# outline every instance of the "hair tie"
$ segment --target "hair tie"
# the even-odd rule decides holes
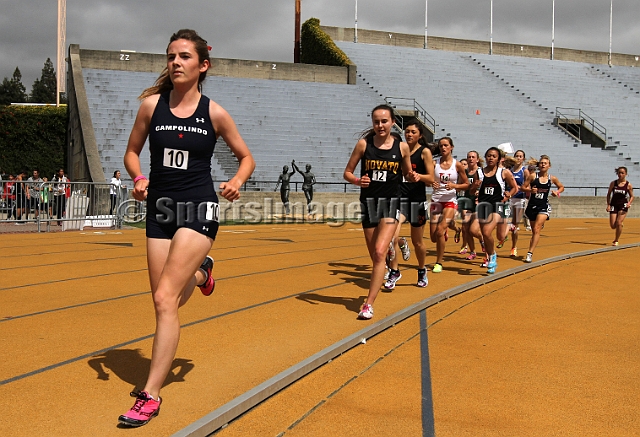
[[[208,51],[211,51],[212,50],[212,46],[207,46]]]

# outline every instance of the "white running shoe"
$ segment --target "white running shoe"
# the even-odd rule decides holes
[[[401,251],[403,260],[407,262],[410,258],[410,249],[406,238],[404,237],[400,237],[398,241],[399,247]]]
[[[384,288],[388,290],[393,290],[395,287],[396,283],[402,276],[399,270],[395,270],[390,273],[384,285]]]
[[[530,252],[528,252],[524,260],[524,262],[529,263],[533,262],[532,261],[532,253]]]
[[[389,247],[387,255],[387,259],[388,261],[392,261],[395,259],[396,255],[394,241],[392,240],[389,245]]]
[[[427,271],[428,270],[424,269],[422,270],[418,270],[418,277],[417,286],[421,288],[427,287],[428,283]]]
[[[362,307],[362,308],[358,315],[358,319],[362,319],[367,320],[371,319],[373,316],[373,309],[372,305],[368,304],[365,303]]]

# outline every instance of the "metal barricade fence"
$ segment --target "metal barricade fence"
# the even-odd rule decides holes
[[[120,227],[123,222],[117,217],[118,207],[128,200],[128,194],[126,189],[116,187],[109,183],[71,182],[50,181],[46,182],[12,181],[4,184],[0,205],[0,232],[23,231],[41,231],[82,229],[86,226],[107,228]],[[13,228],[9,226],[23,226],[23,228]]]
[[[79,230],[85,227],[120,229],[123,225],[141,222],[146,218],[146,202],[139,202],[132,198],[131,191],[123,187],[119,189],[110,183],[70,182],[49,181],[45,182],[37,182],[12,180],[2,182],[2,191],[0,195],[0,233],[28,231],[47,232],[52,231]],[[573,187],[565,186],[565,195],[574,196],[604,196],[607,192],[607,187]],[[272,191],[277,181],[250,181],[242,187],[243,191]],[[342,182],[325,183],[316,185],[332,185],[327,191],[336,192],[356,192],[358,188]],[[299,191],[299,182],[291,182],[292,191]]]

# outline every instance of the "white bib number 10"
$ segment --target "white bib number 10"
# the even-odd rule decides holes
[[[164,151],[163,165],[166,167],[178,169],[187,170],[188,166],[189,152],[175,149],[171,149],[165,148]]]

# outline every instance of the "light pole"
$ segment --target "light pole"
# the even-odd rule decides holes
[[[66,0],[58,0],[58,19],[57,42],[57,71],[56,102],[56,106],[60,106],[60,93],[66,91],[66,66],[65,57],[66,35]]]
[[[554,54],[555,34],[555,0],[553,0],[552,3],[552,31],[551,52],[551,60],[555,59],[554,58]]]
[[[491,0],[490,5],[490,49],[489,54],[493,54],[493,0]]]
[[[612,27],[613,7],[613,0],[611,0],[610,5],[610,21],[609,44],[609,48],[608,63],[610,67],[612,64]]]
[[[358,30],[357,23],[358,22],[357,17],[357,0],[355,0],[355,18],[354,37],[354,43],[356,43],[358,42],[357,31]]]
[[[301,0],[295,0],[295,27],[294,34],[295,32],[294,39],[294,63],[300,63],[301,45],[300,37],[301,17]]]
[[[427,28],[428,8],[428,0],[425,0],[425,25],[424,44],[424,49],[427,49],[428,47],[428,39],[427,41],[428,34]]]

